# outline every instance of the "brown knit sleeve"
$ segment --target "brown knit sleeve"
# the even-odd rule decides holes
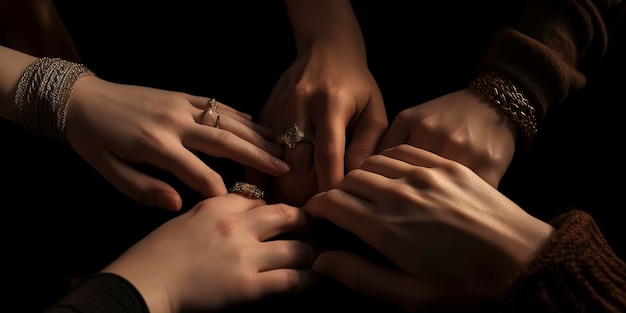
[[[626,312],[626,263],[616,255],[608,244],[591,216],[581,210],[573,210],[558,217],[551,223],[557,230],[554,236],[538,256],[518,278],[511,288],[511,301],[507,303],[506,312]]]
[[[497,32],[487,53],[479,65],[480,70],[494,70],[505,75],[522,90],[535,109],[537,119],[543,118],[549,107],[562,103],[572,91],[583,87],[586,83],[586,77],[581,69],[581,63],[596,61],[606,53],[608,38],[604,16],[605,11],[614,10],[623,3],[613,0],[598,1],[584,0],[529,0],[520,21],[516,27],[504,27]]]

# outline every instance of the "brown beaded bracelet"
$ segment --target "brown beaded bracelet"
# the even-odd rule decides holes
[[[526,139],[527,147],[537,133],[537,122],[535,108],[529,102],[518,88],[514,85],[510,79],[495,71],[490,70],[482,72],[469,82],[469,88],[496,104],[500,108],[505,112],[518,129],[522,131]]]

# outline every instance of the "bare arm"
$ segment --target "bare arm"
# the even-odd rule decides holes
[[[359,24],[348,0],[326,0],[314,1],[306,0],[302,1],[296,0],[285,0],[286,8],[290,19],[298,50],[301,51],[308,49],[313,44],[320,41],[327,42],[333,42],[333,44],[341,44],[362,61],[366,61],[365,45]]]
[[[14,99],[17,86],[21,76],[27,67],[37,59],[30,55],[2,46],[0,46],[0,117],[10,120],[15,121]]]

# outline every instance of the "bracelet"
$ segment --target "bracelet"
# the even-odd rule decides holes
[[[265,199],[265,192],[260,188],[255,185],[244,182],[236,182],[229,190],[230,193],[236,193],[252,199]]]
[[[484,71],[470,81],[469,88],[483,96],[495,104],[505,112],[517,128],[521,130],[526,138],[527,146],[532,140],[537,133],[537,122],[535,109],[511,81],[503,75],[494,71]]]
[[[35,60],[25,71],[21,77],[16,90],[15,101],[16,121],[25,129],[34,134],[52,138],[62,141],[66,141],[66,122],[68,102],[73,92],[75,82],[81,77],[87,75],[96,75],[84,65],[57,58],[51,58],[45,57]]]

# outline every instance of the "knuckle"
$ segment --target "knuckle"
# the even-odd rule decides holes
[[[275,211],[281,218],[286,224],[293,224],[298,222],[300,216],[299,211],[295,208],[285,204],[281,204],[273,206]]]

